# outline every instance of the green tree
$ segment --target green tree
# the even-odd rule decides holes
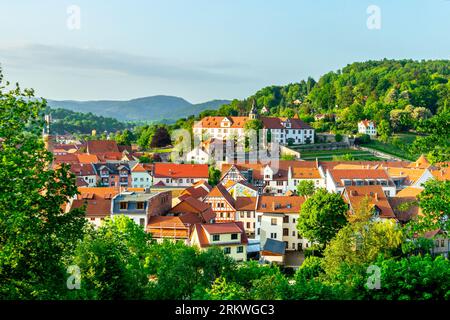
[[[298,219],[297,228],[301,236],[315,242],[325,245],[330,241],[341,228],[347,224],[347,215],[348,207],[340,195],[335,193],[330,193],[323,189],[318,189],[315,193],[304,202],[300,210],[300,214]]]
[[[221,277],[216,279],[210,289],[207,289],[205,294],[204,299],[211,300],[241,300],[249,298],[244,288],[238,284],[233,282],[228,282],[225,278]]]
[[[83,210],[75,210],[65,213],[63,207],[67,200],[77,194],[74,175],[70,174],[66,165],[56,170],[51,169],[52,154],[46,151],[40,135],[43,126],[42,113],[46,105],[45,100],[35,99],[33,90],[21,90],[18,86],[8,91],[4,88],[10,84],[4,82],[0,71],[0,223],[0,296],[5,299],[47,299],[60,297],[66,293],[66,280],[68,276],[62,262],[71,254],[78,239],[82,237],[85,220]]]
[[[377,132],[379,136],[380,141],[381,141],[386,143],[391,135],[392,135],[392,130],[390,125],[388,121],[387,120],[383,120],[378,124],[377,128]]]
[[[135,138],[133,134],[130,130],[126,129],[121,133],[116,134],[115,139],[116,143],[120,145],[125,145],[129,146],[134,142]]]
[[[209,176],[208,183],[212,186],[214,186],[218,184],[220,180],[221,175],[221,171],[217,169],[214,166],[210,165],[208,171]]]
[[[297,184],[296,188],[297,192],[298,195],[308,197],[313,195],[315,191],[315,189],[314,182],[311,180],[302,180]]]
[[[171,138],[169,133],[167,129],[163,126],[159,126],[156,130],[152,138],[150,145],[151,148],[154,148],[165,147],[171,144]]]
[[[82,242],[78,245],[73,258],[72,264],[77,265],[81,271],[81,291],[74,290],[75,298],[108,300],[113,299],[143,299],[146,295],[148,280],[148,271],[145,265],[147,256],[150,250],[149,243],[151,236],[132,220],[124,216],[118,216],[112,220],[107,218],[98,230],[92,230],[86,234]]]
[[[450,180],[440,181],[432,179],[427,181],[424,185],[424,189],[418,196],[419,205],[423,214],[417,216],[416,220],[411,223],[413,232],[421,233],[438,229],[448,231],[450,226],[450,222],[449,218],[450,214]]]

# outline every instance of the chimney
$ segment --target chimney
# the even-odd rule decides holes
[[[272,209],[275,210],[275,206],[276,208],[275,203],[275,202],[272,202]]]
[[[357,195],[357,191],[355,190],[351,190],[350,192],[351,196],[356,196]]]

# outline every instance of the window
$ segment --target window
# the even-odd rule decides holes
[[[277,186],[283,186],[283,181],[277,181]]]
[[[445,240],[441,240],[441,247],[444,247],[445,246],[444,241]]]
[[[292,236],[296,237],[295,236],[295,231],[292,231]]]
[[[277,233],[271,233],[270,238],[275,239],[277,237]]]
[[[288,236],[289,235],[289,231],[288,228],[284,228],[283,231],[283,236]]]
[[[289,216],[284,216],[283,219],[283,223],[289,223]]]
[[[282,194],[283,193],[282,190],[278,189],[280,190],[277,190],[278,195],[279,194]]]
[[[243,246],[238,246],[237,249],[237,253],[243,253]]]
[[[232,234],[231,235],[231,239],[233,240],[237,240],[238,238],[238,234],[234,233]]]
[[[261,223],[261,216],[258,216],[258,222]]]
[[[127,210],[128,207],[128,203],[126,202],[120,202],[120,209],[123,210]]]
[[[247,211],[247,218],[251,218],[251,216],[252,216],[250,211]]]
[[[91,221],[95,221],[95,218],[91,217],[90,219]]]
[[[137,209],[139,210],[143,210],[144,208],[144,202],[137,202]]]
[[[145,219],[144,218],[140,218],[140,224],[141,226],[145,226]]]
[[[292,243],[292,249],[295,250],[295,243]]]
[[[246,228],[249,229],[251,228],[250,223],[251,222],[247,222],[246,224]]]
[[[219,241],[220,239],[220,235],[213,235],[213,241]]]
[[[257,229],[257,234],[260,235],[260,228]]]
[[[230,254],[231,252],[231,248],[229,247],[225,247],[224,250],[225,255],[226,254]]]
[[[243,219],[245,214],[243,213],[245,212],[240,212],[240,218]]]
[[[271,218],[271,225],[277,225],[277,219],[275,218]]]

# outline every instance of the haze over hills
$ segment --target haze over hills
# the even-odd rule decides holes
[[[55,108],[61,108],[84,113],[92,112],[93,114],[117,119],[121,121],[135,121],[139,120],[152,121],[159,121],[164,119],[175,120],[192,115],[196,115],[205,110],[217,109],[221,106],[230,102],[227,100],[213,100],[203,103],[197,104],[193,104],[182,98],[173,96],[158,95],[154,96],[144,97],[125,101],[113,100],[80,101],[70,100],[56,101],[58,100],[47,100],[50,107]]]

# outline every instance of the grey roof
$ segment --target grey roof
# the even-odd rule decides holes
[[[285,254],[285,246],[286,246],[285,242],[272,239],[267,239],[263,249],[263,251],[267,251],[279,254]]]
[[[112,213],[115,214],[143,214],[147,213],[148,205],[148,200],[158,194],[158,193],[133,192],[122,192],[113,198]],[[120,209],[120,202],[127,202],[128,204],[127,209]],[[137,203],[143,201],[144,205],[143,209],[137,209]]]
[[[95,170],[97,174],[99,174],[102,167],[106,167],[112,175],[113,174],[119,174],[119,170],[118,169],[119,167],[123,167],[129,172],[131,172],[130,167],[128,163],[111,163],[107,162],[109,163],[97,163],[93,164]]]

